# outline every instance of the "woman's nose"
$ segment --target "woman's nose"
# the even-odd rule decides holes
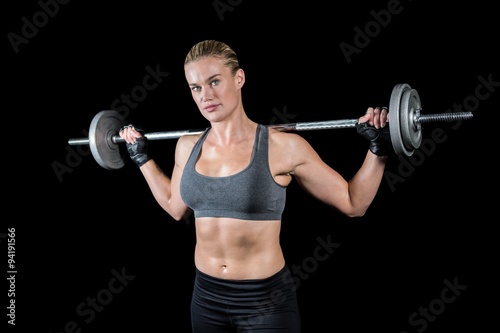
[[[201,93],[201,101],[204,102],[210,100],[212,96],[210,91],[208,90],[210,89],[203,89]]]

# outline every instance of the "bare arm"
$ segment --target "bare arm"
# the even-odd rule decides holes
[[[177,221],[181,220],[185,216],[189,213],[189,210],[180,197],[180,177],[183,171],[179,171],[180,167],[175,163],[171,178],[168,177],[159,167],[154,160],[151,160],[139,168],[147,182],[153,195],[160,206]]]
[[[303,188],[312,195],[327,204],[337,209],[348,216],[363,216],[373,201],[379,189],[387,161],[387,156],[377,156],[368,150],[364,160],[360,168],[349,181],[343,178],[340,174],[325,163],[321,159],[311,146],[304,140],[296,136],[293,149],[295,153],[296,159],[293,163],[294,168],[292,174]],[[372,125],[379,127],[386,124],[387,118],[387,114],[385,110],[382,113],[380,109],[368,108],[367,113],[363,116],[359,118],[359,123],[368,122]]]
[[[190,152],[190,147],[192,148],[191,140],[186,138],[181,137],[177,142],[175,153],[175,162],[171,177],[167,176],[156,163],[152,158],[141,166],[140,170],[144,177],[154,197],[160,206],[172,217],[176,220],[180,220],[191,211],[183,201],[180,195],[180,180],[182,175],[182,171]],[[133,128],[128,128],[124,131],[120,131],[120,135],[124,138],[126,142],[131,143],[135,142],[135,139],[142,135]]]

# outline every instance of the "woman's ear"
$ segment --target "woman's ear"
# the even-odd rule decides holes
[[[243,69],[240,68],[236,73],[236,81],[240,88],[244,85],[245,81],[245,74],[243,70]]]

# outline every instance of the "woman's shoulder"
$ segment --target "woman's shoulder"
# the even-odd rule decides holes
[[[194,132],[184,134],[179,137],[177,143],[177,147],[191,146],[191,147],[211,128],[207,128],[203,130],[193,131]]]
[[[268,126],[269,130],[269,137],[271,141],[281,145],[290,145],[294,146],[299,145],[308,145],[307,140],[297,133],[292,131],[284,130],[270,126]]]
[[[298,133],[290,131],[286,131],[278,130],[273,128],[269,128],[269,144],[270,150],[272,154],[277,154],[281,156],[286,155],[299,159],[308,158],[312,154],[316,154],[313,148],[307,140]]]
[[[205,131],[202,131],[204,132],[193,134],[187,134],[183,135],[178,138],[175,151],[176,159],[182,161],[188,160],[187,159],[191,153],[197,141],[198,141]]]

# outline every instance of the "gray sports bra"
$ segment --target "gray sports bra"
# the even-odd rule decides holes
[[[196,143],[185,166],[180,185],[180,193],[183,200],[194,212],[194,217],[224,217],[249,220],[280,220],[285,206],[286,194],[286,187],[277,183],[271,175],[268,158],[268,128],[264,125],[258,124],[256,136],[251,159],[249,165],[241,171],[233,175],[225,177],[211,177],[202,175],[195,170],[195,165],[210,128],[206,129]]]

